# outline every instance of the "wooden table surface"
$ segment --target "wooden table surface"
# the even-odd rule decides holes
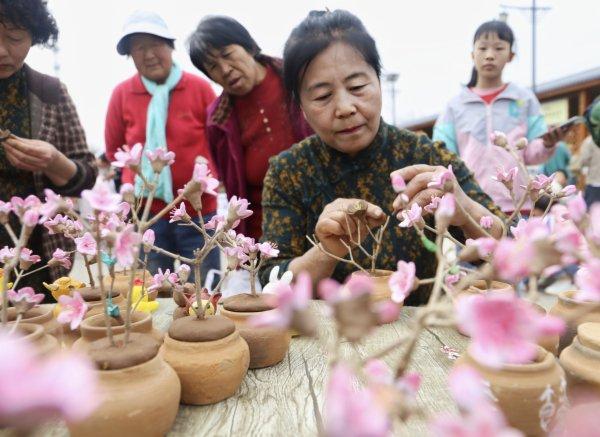
[[[250,370],[237,393],[231,398],[210,406],[193,406],[181,405],[174,425],[169,436],[313,436],[317,435],[314,414],[314,404],[309,388],[309,376],[317,395],[318,407],[322,410],[327,373],[327,356],[321,343],[313,338],[292,338],[288,354],[282,362],[275,366],[264,369]],[[450,328],[434,328],[422,333],[408,369],[419,372],[422,376],[422,384],[416,401],[424,414],[411,417],[406,424],[396,424],[394,435],[418,436],[427,435],[427,417],[439,412],[456,412],[456,407],[447,390],[446,378],[454,363],[440,350],[444,344],[463,352],[468,339]],[[362,357],[380,350],[392,343],[408,330],[415,308],[404,307],[399,321],[378,328],[371,333],[360,346],[354,348],[347,341],[343,345],[343,354],[357,353]],[[171,299],[160,299],[160,308],[154,315],[154,325],[165,332],[172,319],[174,303]],[[315,300],[312,306],[318,317],[321,335],[329,339],[334,333],[333,323],[323,315],[325,304]],[[61,436],[66,434],[66,428],[59,426],[45,427],[43,435]],[[395,350],[383,360],[391,366],[397,363],[400,352]],[[541,303],[548,308],[553,302],[553,296],[545,296]]]

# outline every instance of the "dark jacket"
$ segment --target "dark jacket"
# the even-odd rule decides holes
[[[94,155],[88,150],[85,134],[80,122],[75,106],[64,85],[56,78],[38,72],[25,65],[29,95],[32,138],[48,142],[53,145],[77,165],[77,172],[65,186],[57,187],[41,171],[33,174],[35,193],[43,202],[45,198],[44,189],[49,188],[58,194],[69,197],[79,197],[82,190],[93,187],[97,174]],[[74,250],[74,241],[62,235],[50,235],[45,227],[42,229],[43,253],[45,259],[50,259],[55,249],[60,248],[66,251]],[[49,270],[51,281],[68,273],[66,269],[52,266]]]
[[[220,179],[224,184],[228,198],[235,196],[247,198],[247,184],[245,174],[244,150],[241,141],[241,135],[238,122],[233,109],[233,97],[224,92],[208,107],[207,132],[209,146]],[[298,142],[313,134],[312,130],[305,120],[300,109],[296,104],[288,103],[290,121],[294,134],[294,141]],[[263,56],[258,60],[264,64],[271,65],[281,77],[282,71],[282,63],[280,59]],[[245,233],[245,223],[242,221],[237,229],[240,233]]]

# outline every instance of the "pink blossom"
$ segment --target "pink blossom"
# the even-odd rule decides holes
[[[431,202],[423,208],[428,212],[433,214],[438,207],[440,203],[441,199],[441,197],[435,196],[431,196]]]
[[[421,222],[422,222],[422,209],[417,203],[413,203],[409,210],[404,209],[401,213],[403,220],[399,225],[401,227],[410,227]]]
[[[170,269],[166,269],[163,274],[162,268],[159,268],[157,273],[153,276],[151,286],[147,289],[150,291],[164,287],[168,288],[178,283],[179,281],[179,276],[175,272],[171,273]]]
[[[89,232],[86,232],[82,237],[76,238],[74,240],[76,244],[76,248],[79,253],[92,256],[96,255],[97,247],[95,240]]]
[[[575,276],[575,282],[578,288],[578,290],[575,296],[577,300],[584,301],[600,302],[600,259],[596,258],[592,258],[585,262],[577,272]]]
[[[268,326],[280,328],[286,328],[291,327],[295,314],[307,310],[312,296],[312,280],[310,276],[307,272],[301,272],[293,286],[281,281],[276,284],[273,293],[266,294],[265,297],[272,305],[276,309],[251,317],[250,322],[253,326],[260,327]]]
[[[488,390],[482,377],[475,369],[467,365],[461,365],[453,368],[448,378],[448,385],[453,398],[454,398],[460,408],[465,411],[470,411],[474,410],[479,406],[485,404],[489,404],[491,400],[488,394]]]
[[[249,204],[248,200],[241,198],[238,199],[238,197],[233,195],[229,202],[227,216],[227,222],[231,228],[236,228],[242,218],[243,220],[253,214],[252,210],[248,209]]]
[[[25,212],[30,209],[38,209],[41,207],[42,203],[39,198],[34,195],[28,195],[25,199],[15,196],[11,197],[10,202],[11,203],[13,212],[21,218]]]
[[[266,259],[267,258],[277,257],[279,253],[279,251],[276,247],[276,245],[270,242],[266,242],[262,243],[258,243],[257,245],[259,250],[261,254],[261,257]]]
[[[16,253],[16,249],[14,248],[9,248],[8,246],[4,246],[0,251],[0,263],[6,264],[6,263],[10,262],[11,259],[15,257]]]
[[[519,138],[514,144],[514,146],[517,150],[521,150],[525,149],[528,145],[528,141],[527,138],[523,137]]]
[[[504,167],[500,166],[496,168],[496,176],[491,178],[497,181],[506,184],[511,184],[515,180],[518,173],[518,168],[514,167],[507,171],[504,170]]]
[[[224,250],[225,255],[227,256],[228,267],[231,271],[237,269],[239,265],[249,260],[248,256],[241,247],[237,246],[232,247],[226,247]]]
[[[205,229],[210,230],[216,230],[214,231],[220,230],[223,226],[225,222],[225,217],[221,215],[216,214],[211,217],[211,219],[204,225]]]
[[[597,203],[592,204],[589,210],[589,221],[588,226],[586,230],[586,236],[596,244],[600,246],[600,202],[595,202]]]
[[[441,199],[435,213],[436,222],[442,222],[446,221],[450,219],[454,216],[456,210],[455,199],[453,193],[445,193]]]
[[[550,229],[541,217],[532,217],[528,219],[520,219],[516,226],[510,228],[512,234],[515,238],[521,240],[526,239],[532,241],[544,239],[550,236]]]
[[[180,264],[176,271],[180,283],[183,284],[187,281],[188,277],[190,276],[191,270],[190,266],[186,264]]]
[[[174,208],[171,212],[171,216],[169,222],[170,223],[172,223],[180,221],[189,222],[191,219],[189,215],[187,214],[186,207],[184,202],[181,202],[179,208]]]
[[[54,218],[46,220],[43,224],[48,230],[50,235],[56,234],[61,232],[61,230],[66,223],[69,218],[58,213]]]
[[[119,193],[122,197],[123,200],[129,203],[134,203],[135,201],[135,190],[134,186],[130,183],[124,183],[121,187],[119,191]]]
[[[70,269],[71,265],[70,257],[68,253],[59,248],[57,248],[53,253],[52,258],[48,264],[56,265],[60,265],[66,269]]]
[[[0,223],[5,223],[8,221],[8,217],[12,210],[12,206],[10,202],[5,202],[0,200]]]
[[[468,334],[472,340],[469,349],[471,356],[479,362],[485,365],[496,367],[506,364],[526,363],[535,357],[537,349],[535,345],[540,336],[559,334],[566,328],[564,322],[557,317],[542,315],[526,302],[511,294],[490,292],[485,294],[466,297],[459,299],[457,303],[457,320],[461,330]]]
[[[32,228],[36,226],[37,225],[40,218],[40,215],[38,211],[34,209],[30,209],[24,212],[22,219],[22,222],[24,226]]]
[[[121,194],[113,193],[108,182],[100,182],[91,190],[83,190],[81,194],[82,198],[86,200],[95,211],[116,212],[119,210],[119,204],[122,199]]]
[[[345,284],[341,285],[336,281],[332,279],[325,279],[321,281],[318,286],[320,296],[329,303],[332,304],[345,300],[352,299],[363,295],[372,293],[373,289],[372,279],[364,274],[354,274],[356,275],[351,275]]]
[[[400,260],[397,264],[397,269],[390,277],[388,283],[391,290],[391,300],[397,303],[402,303],[414,289],[417,284],[415,275],[416,267],[413,262],[407,262]]]
[[[144,245],[150,246],[154,245],[155,239],[155,234],[153,230],[151,229],[147,229],[144,233],[142,237],[142,241]]]
[[[385,324],[394,322],[398,319],[401,313],[401,306],[394,302],[389,300],[386,300],[375,303],[375,311],[377,314],[379,323]]]
[[[566,204],[568,211],[568,215],[570,219],[577,223],[581,222],[585,215],[587,210],[587,207],[585,201],[581,192],[578,195],[568,200]]]
[[[21,251],[20,260],[20,267],[24,270],[28,269],[31,265],[37,263],[41,261],[41,257],[32,253],[32,250],[27,248],[23,248]]]
[[[430,188],[435,188],[448,191],[445,188],[447,183],[451,183],[454,178],[453,170],[451,165],[448,165],[448,168],[443,171],[434,174],[431,181],[426,185]]]
[[[503,132],[499,131],[493,131],[490,135],[490,142],[495,145],[500,147],[504,147],[508,144],[508,140],[506,136]]]
[[[88,306],[78,291],[75,291],[72,297],[68,295],[60,295],[58,301],[61,307],[61,311],[58,316],[57,319],[59,323],[64,324],[70,323],[70,329],[75,330],[81,323],[88,308]]]
[[[42,216],[40,223],[46,221],[49,217],[53,216],[58,212],[71,209],[73,208],[73,203],[70,199],[62,197],[50,189],[44,189],[45,197],[45,202],[40,208],[40,212]]]
[[[388,436],[391,431],[391,422],[384,408],[376,402],[374,393],[368,388],[355,389],[355,375],[344,363],[340,362],[331,369],[326,390],[326,397],[324,409],[325,435],[332,437],[351,437],[368,436],[373,437]]]
[[[130,167],[135,171],[140,164],[141,159],[143,150],[143,145],[137,142],[130,150],[129,146],[125,145],[115,153],[115,157],[116,161],[112,162],[112,166],[121,168],[126,167]]]
[[[200,192],[215,196],[218,194],[214,190],[218,187],[219,183],[217,179],[213,178],[209,169],[206,163],[196,163],[193,172],[192,180],[200,185]]]
[[[559,194],[559,197],[568,197],[574,195],[576,192],[577,194],[577,189],[575,185],[568,185],[563,188],[562,189]]]
[[[532,241],[527,239],[515,240],[507,238],[502,238],[497,244],[493,254],[492,264],[500,279],[511,282],[517,282],[527,277],[532,273],[531,267],[531,262],[536,256],[536,250]]]
[[[486,216],[482,216],[479,223],[482,228],[487,229],[491,229],[493,225],[494,222],[492,217],[487,215]]]
[[[447,274],[444,279],[444,282],[447,287],[451,288],[460,281],[461,277],[462,277],[466,274],[463,272],[458,272],[460,273],[452,274]]]
[[[521,432],[508,426],[501,412],[487,404],[471,412],[465,414],[460,417],[453,417],[447,414],[442,414],[435,418],[429,425],[429,429],[432,436],[443,437],[524,437]]]
[[[164,167],[173,164],[175,161],[175,153],[167,150],[163,148],[159,148],[154,151],[146,151],[145,154],[150,161],[154,172],[159,173],[163,170]]]
[[[37,295],[32,287],[23,287],[17,291],[13,290],[7,290],[7,296],[9,300],[17,310],[18,313],[23,313],[34,307],[42,302],[44,298],[44,294],[40,293]]]
[[[549,187],[553,180],[554,180],[556,173],[551,174],[553,175],[547,176],[543,174],[537,174],[531,183],[531,188],[535,190],[544,190],[548,187]]]
[[[0,427],[7,426],[28,429],[47,421],[61,418],[73,422],[81,421],[91,414],[100,401],[96,378],[96,372],[91,363],[81,355],[63,353],[44,359],[38,357],[34,347],[27,341],[4,333],[0,333],[0,404]]]
[[[393,189],[396,193],[400,193],[406,189],[406,183],[401,175],[397,172],[393,172],[391,175],[391,182]]]
[[[119,264],[124,267],[129,267],[133,264],[135,255],[139,249],[139,244],[143,237],[137,232],[135,232],[133,225],[128,225],[122,232],[118,233],[115,241],[114,252],[115,255]]]

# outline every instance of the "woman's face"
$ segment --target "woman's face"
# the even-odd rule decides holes
[[[136,68],[139,73],[146,78],[152,81],[160,84],[165,82],[169,75],[173,64],[172,57],[172,48],[164,39],[148,34],[133,34],[130,40],[130,54],[133,59]]]
[[[375,71],[357,50],[345,43],[338,42],[331,45],[312,60],[305,72],[300,88],[300,102],[307,121],[313,129],[326,144],[341,152],[353,155],[365,148],[373,141],[379,128],[382,103],[380,83]]]
[[[224,91],[235,96],[242,96],[247,94],[257,85],[263,80],[266,72],[265,67],[255,60],[253,56],[245,50],[242,46],[236,44],[232,44],[218,49],[213,49],[207,58],[204,67],[211,79],[223,87]]]
[[[10,77],[22,67],[32,44],[31,36],[27,30],[22,28],[16,27],[12,23],[4,21],[0,21],[0,79],[4,79]]]

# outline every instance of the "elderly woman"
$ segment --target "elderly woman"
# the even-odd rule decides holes
[[[0,129],[4,130],[3,140],[0,144],[0,200],[7,201],[13,196],[25,197],[32,194],[44,199],[44,189],[49,188],[64,196],[78,196],[82,190],[93,186],[96,176],[94,157],[88,150],[85,135],[72,100],[65,86],[58,79],[39,73],[26,65],[25,61],[31,47],[38,44],[52,47],[58,35],[58,28],[43,0],[0,0]],[[72,241],[60,235],[49,235],[45,228],[37,226],[27,246],[44,261],[49,261],[55,249],[69,250],[74,248]],[[55,267],[22,279],[21,285],[33,284],[40,293],[41,281],[51,281],[68,272],[64,269]],[[15,246],[1,225],[0,226],[0,247]],[[11,224],[18,228],[18,223]]]
[[[191,178],[196,160],[205,159],[213,170],[206,139],[205,124],[207,109],[216,97],[209,84],[199,77],[183,71],[173,60],[174,38],[162,19],[154,13],[139,11],[129,17],[117,46],[118,54],[131,56],[137,70],[136,74],[118,85],[111,96],[106,118],[105,131],[106,155],[113,162],[115,151],[124,145],[132,146],[138,143],[144,144],[144,151],[166,148],[176,154],[175,163],[161,173],[155,197],[151,207],[151,213],[157,214]],[[193,250],[203,245],[203,237],[192,227],[169,223],[169,217],[163,217],[152,226],[156,236],[155,245],[186,257],[193,257]],[[173,268],[173,260],[165,255],[152,252],[149,257],[149,271],[153,273],[159,269]],[[216,198],[205,194],[202,198],[202,216],[206,222],[216,213]],[[204,278],[210,269],[219,268],[219,256],[216,250],[208,255],[203,264],[202,273]],[[143,196],[141,178],[135,177],[128,169],[124,169],[122,181],[136,184],[136,194]],[[148,180],[153,173],[148,160],[144,155],[141,168]],[[193,211],[191,205],[186,202],[187,212]]]
[[[288,148],[312,133],[296,104],[291,104],[282,83],[281,60],[261,54],[261,49],[243,26],[232,18],[221,16],[212,16],[203,19],[189,39],[189,52],[191,60],[196,67],[223,88],[222,94],[209,108],[207,126],[209,144],[221,179],[224,183],[228,197],[235,196],[246,198],[250,201],[254,214],[240,224],[239,231],[258,240],[261,235],[262,212],[261,203],[263,180],[267,170],[269,158]]]
[[[410,204],[428,205],[433,195],[441,196],[442,192],[426,185],[450,164],[455,174],[454,193],[457,202],[478,222],[482,216],[493,216],[490,233],[498,238],[503,230],[501,220],[493,214],[502,214],[481,190],[461,160],[446,149],[442,143],[433,143],[426,137],[386,124],[381,118],[380,60],[375,43],[359,19],[346,11],[338,10],[332,12],[312,12],[294,29],[285,46],[284,57],[284,74],[286,89],[299,102],[308,122],[316,134],[295,145],[272,160],[264,182],[263,203],[263,238],[277,243],[280,251],[279,257],[268,261],[260,274],[264,283],[275,264],[296,274],[307,270],[315,282],[328,276],[342,282],[351,272],[353,267],[334,259],[311,246],[305,236],[315,234],[324,249],[335,256],[343,257],[348,254],[340,239],[348,241],[349,231],[357,239],[353,220],[346,222],[346,213],[360,198],[366,202],[366,218],[372,227],[382,223],[386,214],[390,215],[402,205],[390,183],[390,174],[396,170],[407,182],[406,195]],[[436,262],[434,254],[426,252],[414,228],[400,228],[394,217],[384,237],[378,263],[379,268],[395,270],[397,260],[414,261],[418,276],[424,278],[434,276]],[[473,239],[482,236],[478,227],[473,227],[459,207],[450,222],[453,231]],[[407,304],[424,303],[427,293],[423,290],[407,298]],[[363,254],[356,250],[355,259],[364,266],[368,265]]]

